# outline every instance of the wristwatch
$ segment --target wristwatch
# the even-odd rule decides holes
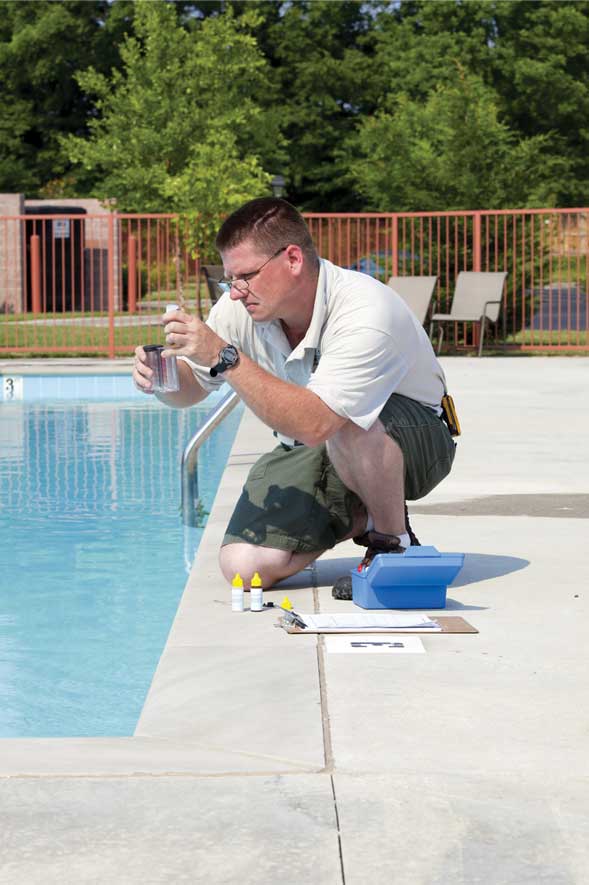
[[[239,362],[240,358],[238,350],[232,345],[226,345],[219,353],[219,362],[209,370],[211,376],[215,377],[219,374],[223,373],[228,369],[235,367]]]

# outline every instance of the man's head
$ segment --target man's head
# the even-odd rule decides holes
[[[293,206],[284,200],[269,197],[256,199],[247,203],[226,219],[217,236],[216,245],[222,257],[225,275],[220,284],[227,286],[232,300],[239,300],[255,322],[266,322],[277,319],[291,327],[305,328],[311,319],[319,269],[319,260],[309,232],[302,216]]]
[[[260,254],[272,255],[284,246],[297,245],[301,248],[306,261],[315,269],[318,265],[318,256],[306,223],[296,208],[286,201],[275,197],[262,197],[250,201],[231,214],[223,223],[216,237],[216,247],[220,253],[227,252],[246,240],[251,243]]]

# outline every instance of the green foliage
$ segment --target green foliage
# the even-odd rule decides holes
[[[488,88],[500,120],[522,145],[518,163],[523,170],[532,159],[537,146],[541,148],[539,160],[548,165],[549,186],[535,182],[527,196],[516,186],[519,204],[535,205],[547,192],[549,201],[561,206],[585,205],[589,197],[589,71],[586,49],[589,41],[589,2],[572,3],[547,0],[524,2],[517,0],[470,0],[466,3],[458,0],[414,0],[399,4],[393,12],[387,10],[376,18],[374,35],[375,49],[372,72],[377,82],[379,110],[392,114],[396,96],[401,94],[422,105],[437,89],[453,85],[457,64],[470,76],[479,77]],[[509,198],[513,191],[507,190],[505,207],[519,205]],[[544,136],[544,141],[529,142],[538,136]],[[411,208],[426,208],[415,204]]]
[[[492,77],[501,99],[504,117],[514,129],[526,135],[555,133],[552,151],[569,161],[569,174],[553,179],[557,204],[561,206],[584,206],[589,200],[589,72],[587,49],[589,42],[589,2],[556,2],[549,0],[533,3],[523,3],[510,1],[495,3],[498,38]]]
[[[85,100],[74,78],[74,72],[94,62],[103,71],[118,62],[117,44],[134,5],[126,1],[115,3],[116,13],[110,14],[110,3],[98,0],[76,0],[24,2],[5,2],[0,3],[0,186],[0,191],[26,192],[29,197],[37,195],[43,185],[68,171],[68,163],[61,151],[59,139],[66,132],[84,132],[88,110]]]
[[[303,209],[329,211],[495,205],[586,205],[589,201],[589,2],[550,0],[271,0],[138,0],[37,0],[33,2],[0,2],[0,190],[52,197],[99,194],[124,208],[191,211],[200,223],[250,195],[268,191],[268,175],[282,173],[287,179],[287,197]]]
[[[353,2],[349,0],[300,0],[294,3],[260,4],[266,18],[257,31],[258,40],[273,67],[275,81],[279,86],[281,126],[291,149],[281,170],[286,175],[289,198],[307,210],[348,210],[361,208],[360,204],[354,204],[354,196],[345,180],[346,170],[339,149],[344,138],[351,134],[359,115],[372,112],[375,101],[372,86],[373,73],[370,60],[369,36],[373,20],[370,14],[372,4]]]
[[[169,4],[160,1],[136,3],[135,35],[126,38],[121,48],[123,67],[107,78],[91,68],[77,77],[85,93],[96,95],[95,106],[98,114],[90,123],[89,139],[71,136],[63,141],[71,161],[100,174],[100,198],[116,197],[117,210],[129,211],[178,212],[191,217],[194,247],[210,239],[212,229],[217,228],[220,217],[249,198],[268,192],[269,175],[263,169],[256,150],[270,135],[279,140],[272,115],[263,112],[255,94],[263,89],[265,63],[248,31],[248,18],[236,21],[231,14],[207,18],[189,33],[177,21],[175,11]]]
[[[351,161],[351,174],[364,197],[368,209],[380,211],[433,211],[553,205],[555,197],[552,186],[555,173],[566,169],[566,163],[550,155],[550,139],[542,135],[521,139],[499,119],[495,96],[479,79],[455,67],[454,81],[434,88],[422,102],[405,94],[390,97],[390,110],[362,120],[357,138],[351,141],[351,151],[358,151],[358,159]]]

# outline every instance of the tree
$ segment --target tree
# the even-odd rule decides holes
[[[70,136],[63,141],[70,159],[101,177],[96,196],[116,199],[117,209],[129,211],[176,211],[198,219],[199,239],[205,242],[221,216],[249,198],[268,191],[269,176],[259,160],[259,147],[269,141],[281,141],[273,114],[264,112],[255,96],[265,88],[265,63],[249,31],[252,24],[245,15],[238,21],[229,13],[198,21],[190,33],[178,23],[174,8],[161,0],[152,3],[141,0],[136,5],[133,36],[127,37],[121,47],[122,69],[108,78],[91,69],[77,76],[84,93],[95,96],[96,117],[89,122],[90,138]]]
[[[44,185],[67,174],[69,165],[60,148],[59,139],[64,133],[84,132],[88,109],[85,99],[74,78],[74,72],[93,62],[99,70],[109,69],[119,62],[117,44],[133,13],[134,3],[121,0],[112,5],[104,0],[51,2],[40,0],[34,3],[17,3],[4,1],[0,3],[0,145],[0,191],[26,192],[30,196],[39,195]]]
[[[586,48],[589,44],[589,2],[566,3],[544,0],[522,3],[511,0],[502,0],[494,4],[497,29],[497,43],[493,67],[493,83],[500,98],[502,112],[507,122],[525,136],[550,133],[554,151],[568,161],[569,173],[553,181],[558,206],[585,206],[589,200],[589,68]]]
[[[412,100],[408,95],[390,96],[390,110],[362,120],[356,138],[351,141],[351,176],[372,210],[389,211],[429,211],[555,205],[554,181],[558,174],[566,171],[566,162],[551,154],[549,135],[521,138],[499,119],[496,96],[479,78],[466,74],[459,66],[455,71],[454,82],[433,89],[424,101]]]
[[[362,208],[352,203],[354,196],[345,182],[339,149],[344,139],[353,131],[359,115],[371,112],[375,106],[370,59],[370,37],[373,21],[372,10],[381,4],[353,2],[349,0],[298,0],[293,2],[232,3],[231,8],[248,8],[253,5],[259,10],[260,22],[255,32],[260,46],[271,65],[271,75],[277,91],[275,99],[288,149],[280,168],[287,180],[287,197],[301,207],[308,210],[346,210]]]
[[[373,38],[375,46],[372,74],[379,95],[377,106],[381,113],[392,114],[391,97],[402,93],[411,101],[423,104],[435,90],[453,84],[457,63],[469,74],[477,76],[492,92],[499,119],[529,148],[543,144],[537,161],[548,165],[554,174],[549,193],[558,206],[584,205],[589,198],[589,130],[586,123],[589,113],[589,71],[586,48],[589,41],[589,5],[586,1],[573,3],[544,0],[525,2],[518,0],[437,0],[406,0],[375,18]],[[526,142],[537,136],[543,136],[543,142]],[[507,194],[508,205],[515,205]],[[531,169],[535,180],[539,174]]]

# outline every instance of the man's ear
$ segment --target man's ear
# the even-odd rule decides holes
[[[302,272],[304,264],[304,256],[301,247],[295,244],[292,244],[287,247],[286,254],[289,264],[289,268],[292,273],[297,276]]]

